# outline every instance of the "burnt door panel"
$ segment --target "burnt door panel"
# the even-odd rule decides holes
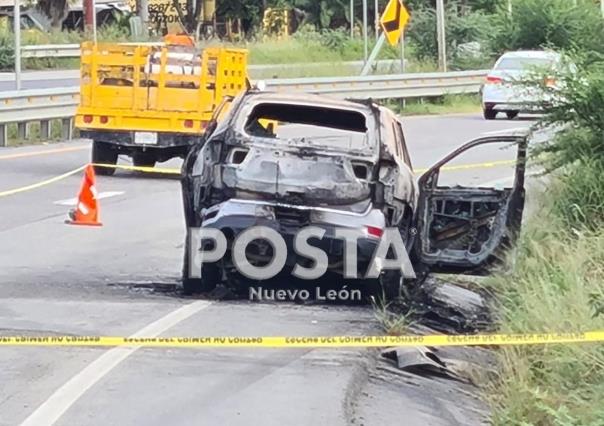
[[[487,273],[490,267],[502,260],[506,250],[510,247],[519,232],[524,204],[524,176],[526,157],[526,138],[513,136],[497,136],[477,139],[463,146],[432,167],[419,180],[420,199],[416,219],[416,225],[418,232],[415,249],[416,258],[430,271],[435,272],[482,274]],[[509,188],[498,189],[486,186],[444,186],[439,183],[439,175],[449,163],[463,153],[476,147],[494,143],[501,144],[514,144],[516,148],[514,175]]]

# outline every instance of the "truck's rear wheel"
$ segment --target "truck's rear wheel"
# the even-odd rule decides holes
[[[112,149],[111,145],[107,143],[97,141],[93,141],[92,146],[92,163],[99,164],[113,165],[117,164],[118,154],[117,150]],[[94,166],[95,174],[109,176],[115,174],[115,168],[111,167],[106,167]]]

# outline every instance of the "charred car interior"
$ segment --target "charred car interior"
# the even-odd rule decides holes
[[[491,266],[501,260],[505,251],[514,240],[521,226],[525,195],[524,178],[526,159],[526,138],[515,136],[497,136],[477,139],[463,146],[442,160],[425,173],[419,180],[420,200],[416,225],[419,236],[416,246],[418,261],[433,272],[486,274]],[[515,172],[512,187],[499,189],[486,187],[440,186],[438,182],[439,172],[450,161],[462,153],[483,144],[511,144],[517,147]]]
[[[221,230],[227,238],[228,248],[241,232],[253,226],[267,226],[283,236],[289,247],[296,232],[307,225],[318,226],[325,231],[323,238],[310,240],[312,245],[322,249],[328,254],[328,272],[341,276],[343,271],[343,242],[334,235],[337,228],[357,229],[361,236],[357,241],[357,268],[361,278],[368,266],[374,250],[386,228],[397,228],[417,270],[479,272],[491,264],[519,229],[524,197],[523,179],[526,142],[523,138],[484,138],[471,142],[438,163],[416,182],[404,137],[402,124],[391,111],[372,102],[349,102],[311,95],[288,95],[251,89],[234,99],[226,116],[210,128],[203,141],[191,150],[183,166],[182,186],[187,228],[213,228]],[[460,152],[478,145],[495,141],[518,144],[518,166],[513,188],[502,190],[483,188],[441,187],[437,184],[440,169]],[[208,291],[223,281],[232,286],[240,283],[228,251],[221,261],[203,265],[200,278],[193,277],[187,254],[190,242],[187,234],[183,280],[184,291],[188,293]],[[406,278],[399,272],[388,271],[367,284],[379,289],[389,298],[397,297]],[[274,248],[258,239],[245,250],[251,263],[266,265],[274,254]],[[296,262],[309,261],[288,250],[286,267],[292,268]]]

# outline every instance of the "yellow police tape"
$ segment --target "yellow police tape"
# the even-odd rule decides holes
[[[88,165],[86,164],[75,169],[54,177],[29,185],[4,191],[0,191],[0,198],[40,188],[46,186],[64,179],[80,172]],[[101,167],[121,169],[146,173],[168,174],[173,175],[180,175],[180,169],[172,168],[161,168],[134,166],[122,165],[100,164],[92,163],[96,167]]]
[[[146,173],[170,174],[175,175],[179,175],[181,172],[180,168],[161,168],[153,167],[135,166],[112,164],[92,163],[93,166],[98,167],[110,168],[141,172]]]
[[[51,184],[66,178],[82,171],[86,167],[84,165],[58,176],[26,186],[0,192],[0,197],[10,196],[15,194],[32,190]]]
[[[167,168],[149,167],[111,164],[91,163],[96,167],[101,167],[148,173],[174,175],[181,175],[181,168]],[[58,176],[42,181],[26,186],[4,191],[0,191],[0,198],[11,195],[36,189],[59,181],[75,174],[83,170],[87,166],[85,165]],[[499,161],[448,166],[444,166],[442,170],[452,171],[473,169],[480,168],[489,168],[514,164],[516,160],[503,160]],[[415,169],[414,174],[423,173],[429,169]]]
[[[173,337],[114,337],[92,336],[0,336],[0,346],[25,346],[42,347],[53,346],[72,347],[91,346],[114,347],[124,346],[135,347],[194,348],[218,348],[225,347],[248,348],[354,348],[408,346],[487,346],[584,343],[604,342],[604,331],[569,333],[519,334],[450,335],[363,336],[281,337],[213,337],[209,336]]]

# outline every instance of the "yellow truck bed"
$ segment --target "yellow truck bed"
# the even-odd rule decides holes
[[[76,113],[75,123],[82,137],[93,139],[92,162],[115,164],[120,153],[133,157],[134,165],[149,166],[176,156],[184,157],[190,146],[200,139],[216,108],[226,96],[234,96],[246,88],[247,51],[242,49],[220,48],[197,49],[193,46],[179,45],[94,44],[86,41],[81,47],[81,89],[80,104]],[[113,174],[113,169],[97,167],[97,172],[103,174]]]
[[[225,96],[234,96],[245,88],[247,51],[238,49],[207,48],[198,53],[190,52],[190,65],[181,65],[182,72],[177,74],[179,66],[171,64],[169,48],[165,46],[102,44],[83,43],[81,59],[81,101],[76,116],[76,126],[81,129],[169,132],[201,134],[216,107]],[[189,52],[179,53],[182,57]]]

